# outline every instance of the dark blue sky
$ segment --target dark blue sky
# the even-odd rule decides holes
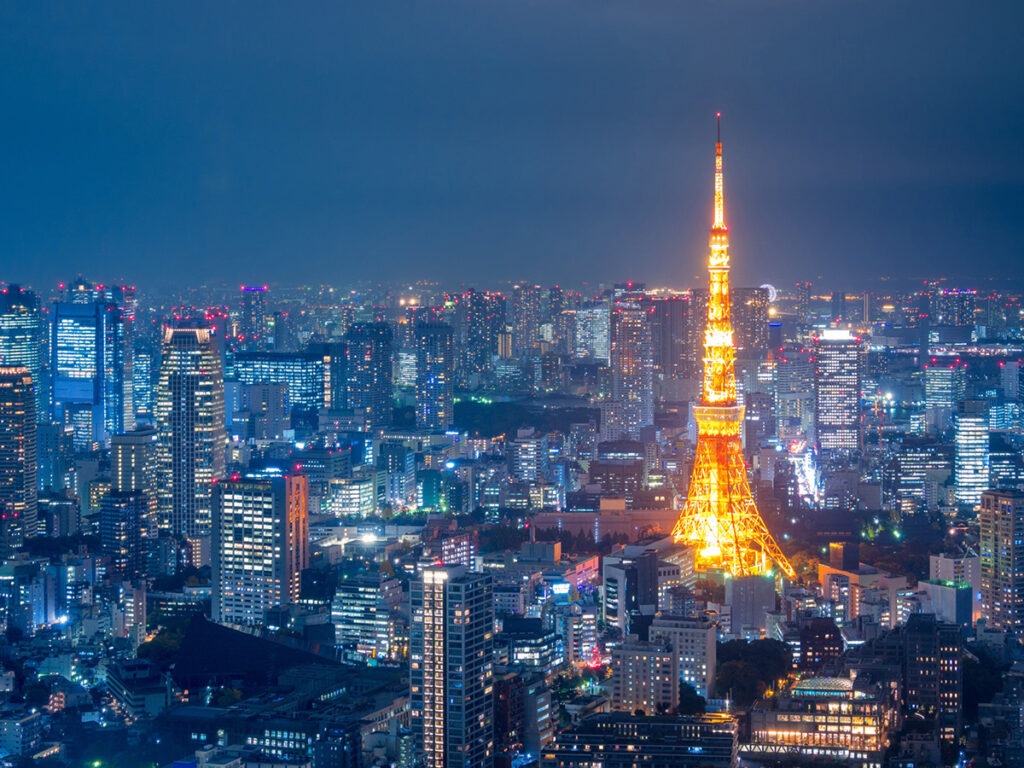
[[[632,0],[493,0],[369,2],[235,2],[19,4],[0,9],[0,278],[46,285],[81,271],[96,278],[184,284],[208,280],[341,283],[358,278],[455,280],[480,284],[509,279],[570,282],[632,279],[689,286],[702,266],[709,221],[715,110],[723,111],[727,201],[738,281],[750,283],[822,275],[821,285],[855,286],[879,275],[907,278],[947,275],[966,283],[990,276],[1024,277],[1024,10],[1021,3],[938,0]]]

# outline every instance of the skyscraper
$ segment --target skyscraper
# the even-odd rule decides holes
[[[767,287],[739,287],[732,291],[732,307],[734,335],[734,341],[738,357],[747,360],[759,360],[766,354],[768,347],[769,292]]]
[[[45,326],[36,294],[17,285],[11,285],[0,291],[0,365],[8,367],[25,367],[31,376],[35,390],[35,411],[37,420],[45,420],[49,412],[49,398],[43,375],[43,363]]]
[[[419,323],[416,327],[417,370],[416,387],[416,424],[418,429],[433,431],[445,431],[451,428],[453,423],[454,351],[451,326],[439,323]]]
[[[626,433],[631,439],[639,439],[641,429],[654,424],[653,379],[653,347],[648,312],[637,302],[620,302],[615,305],[611,314],[611,343],[612,399],[621,404],[622,420]]]
[[[539,329],[541,322],[541,304],[542,292],[539,286],[531,284],[521,284],[513,287],[509,309],[511,314],[510,321],[512,332],[512,343],[513,353],[520,357],[532,351],[536,345],[539,337]]]
[[[1013,490],[988,490],[981,495],[979,516],[980,530],[979,542],[982,613],[992,627],[1019,632],[1024,629],[1024,492]]]
[[[37,535],[37,431],[35,408],[35,392],[31,375],[26,367],[0,367],[0,513],[2,520],[4,543],[9,547],[19,546],[25,538]]]
[[[458,372],[460,379],[460,386],[469,386],[475,376],[477,380],[491,371],[493,357],[497,354],[497,336],[505,326],[506,312],[504,295],[470,289],[462,295],[461,310],[463,329]]]
[[[966,367],[958,362],[953,364],[939,364],[933,363],[925,366],[925,403],[927,408],[937,408],[954,409],[963,398],[966,386]]]
[[[53,407],[54,420],[75,427],[75,449],[86,450],[94,444],[105,444],[111,435],[124,432],[134,426],[134,408],[132,404],[132,369],[125,367],[131,358],[129,351],[129,333],[120,307],[112,302],[93,301],[85,303],[56,303],[53,308],[50,346]]]
[[[580,359],[599,361],[607,365],[610,359],[611,342],[610,313],[607,303],[597,302],[585,305],[576,311],[575,320],[575,356]]]
[[[347,366],[347,391],[348,407],[364,416],[367,426],[372,430],[378,430],[391,425],[392,420],[393,396],[392,367],[392,330],[386,323],[356,323],[351,326],[345,336],[348,347]]]
[[[176,536],[195,538],[210,536],[211,528],[211,486],[213,479],[224,474],[226,442],[223,378],[219,354],[210,328],[194,324],[164,329],[162,360],[156,394],[157,456],[159,477],[158,506],[160,528]]]
[[[424,751],[426,768],[492,768],[494,752],[493,731],[493,640],[494,606],[490,575],[467,573],[463,567],[426,567],[419,579],[412,582],[411,602],[412,624],[410,635],[410,681],[412,729],[418,744]]]
[[[141,495],[145,511],[138,519],[144,546],[150,544],[157,534],[159,473],[158,464],[158,433],[154,427],[142,427],[126,434],[114,436],[111,440],[111,467],[112,491],[116,493]]]
[[[329,405],[324,355],[318,352],[241,352],[234,357],[234,375],[242,384],[287,384],[287,408],[306,411],[315,410]]]
[[[689,300],[687,296],[675,295],[656,298],[652,301],[653,309],[651,317],[653,360],[654,369],[668,376],[680,375],[684,369],[684,358],[686,350],[686,328],[688,320]]]
[[[850,451],[859,449],[861,444],[861,341],[846,330],[824,329],[815,342],[815,428],[818,445],[823,451]]]
[[[217,481],[213,487],[213,530],[211,551],[213,596],[212,609],[214,621],[248,626],[261,623],[266,609],[298,600],[301,573],[308,565],[308,478],[304,475],[269,471]]]
[[[145,574],[147,549],[154,528],[149,501],[145,493],[138,491],[111,491],[104,496],[100,510],[100,537],[101,551],[112,559],[109,571],[134,579]]]
[[[978,504],[984,491],[989,488],[990,480],[989,453],[990,442],[989,427],[989,401],[981,399],[960,400],[954,419],[955,434],[954,497],[957,504],[972,506]]]
[[[795,574],[761,517],[753,498],[742,453],[740,433],[744,420],[744,408],[737,400],[729,285],[729,231],[725,221],[723,163],[720,133],[716,145],[713,225],[710,232],[708,264],[709,282],[704,349],[704,370],[700,403],[693,408],[699,429],[696,454],[685,506],[673,530],[673,539],[695,547],[697,569],[721,568],[736,576],[769,573],[775,564],[788,576]]]
[[[242,300],[239,327],[239,334],[242,348],[256,351],[265,349],[267,345],[267,327],[266,300],[267,286],[247,286],[243,285],[240,290]]]

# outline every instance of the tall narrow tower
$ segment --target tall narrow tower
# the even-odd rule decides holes
[[[673,531],[674,540],[694,545],[698,569],[722,569],[736,576],[764,574],[772,570],[772,562],[790,577],[795,573],[761,518],[751,494],[740,441],[745,408],[737,402],[729,285],[728,227],[725,222],[722,148],[719,127],[715,161],[714,217],[710,233],[707,321],[704,337],[704,369],[701,402],[693,408],[699,431],[693,471],[685,505]]]

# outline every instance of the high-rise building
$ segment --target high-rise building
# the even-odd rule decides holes
[[[94,301],[87,303],[57,303],[53,306],[50,343],[53,413],[55,421],[75,426],[75,445],[77,450],[87,450],[95,444],[105,444],[111,435],[130,430],[134,425],[134,414],[129,330],[121,308],[113,302]]]
[[[108,570],[131,579],[139,578],[146,573],[147,549],[155,529],[149,498],[142,491],[111,491],[103,497],[100,513],[100,541],[102,553],[112,559]]]
[[[640,304],[632,302],[620,302],[611,311],[611,339],[612,399],[621,404],[622,420],[626,436],[639,440],[641,429],[654,424],[653,375],[653,348],[648,313]]]
[[[904,699],[907,712],[935,720],[940,739],[947,742],[955,742],[961,737],[963,717],[963,638],[960,627],[956,624],[937,621],[936,615],[920,613],[909,616],[903,630],[905,688]]]
[[[660,641],[669,644],[678,656],[679,674],[682,681],[692,686],[698,695],[708,697],[712,693],[717,659],[716,631],[717,625],[707,616],[677,616],[660,613],[653,619],[650,630],[650,639],[656,642]]]
[[[267,286],[243,286],[241,288],[241,310],[239,326],[239,334],[241,345],[244,349],[259,350],[265,349],[267,345],[267,325],[266,300]]]
[[[128,493],[138,492],[144,495],[154,526],[157,514],[159,477],[157,457],[158,437],[157,429],[151,427],[142,427],[125,434],[114,436],[111,441],[111,475],[113,491]]]
[[[223,378],[219,353],[210,328],[192,324],[165,328],[160,372],[156,395],[158,490],[158,521],[161,529],[173,535],[189,538],[208,537],[211,531],[211,500],[213,479],[223,475],[225,470],[226,431]]]
[[[607,365],[610,359],[611,339],[610,324],[611,320],[608,304],[601,302],[585,305],[576,311],[575,318],[575,358],[598,361]]]
[[[521,284],[513,287],[509,308],[512,333],[512,351],[516,356],[521,357],[532,351],[538,342],[541,322],[541,306],[542,292],[540,286],[529,284]]]
[[[612,691],[611,704],[614,709],[632,712],[640,710],[645,714],[664,714],[678,706],[680,677],[678,653],[668,644],[641,642],[625,642],[612,649]]]
[[[815,428],[817,443],[823,451],[852,451],[860,448],[862,434],[861,411],[861,341],[845,330],[824,329],[815,342],[815,375],[816,379],[815,414]]]
[[[214,620],[229,624],[252,625],[262,623],[265,610],[280,605],[297,601],[299,596],[301,571],[308,566],[308,481],[305,475],[268,471],[233,477],[215,482],[213,496],[212,572],[212,613]]]
[[[0,509],[4,549],[19,546],[25,538],[36,535],[38,507],[37,466],[37,429],[35,407],[35,391],[31,375],[26,367],[0,367]]]
[[[802,322],[807,322],[810,317],[810,308],[811,290],[813,285],[810,281],[796,282],[796,308],[798,319]]]
[[[324,355],[316,352],[299,353],[271,352],[241,352],[236,355],[234,361],[234,373],[239,382],[246,384],[287,384],[287,408],[313,411],[329,405]]]
[[[690,297],[679,295],[656,298],[652,301],[653,309],[651,320],[653,351],[653,365],[656,370],[668,376],[682,375],[685,367],[684,362],[686,350],[686,337]]]
[[[845,292],[841,291],[833,291],[831,295],[831,318],[833,322],[840,322],[848,320],[847,313]]]
[[[380,660],[396,658],[401,653],[400,642],[393,631],[392,624],[397,609],[403,601],[401,583],[396,579],[391,579],[378,574],[345,578],[339,581],[331,609],[332,622],[335,627],[335,645],[365,657]]]
[[[744,421],[744,406],[738,402],[729,293],[729,231],[725,221],[723,157],[720,136],[716,144],[713,224],[710,232],[708,261],[709,281],[704,347],[704,366],[701,400],[693,409],[698,427],[696,454],[685,505],[673,530],[673,538],[695,548],[697,569],[720,568],[738,576],[768,573],[776,565],[791,578],[794,572],[759,513],[750,488],[741,443],[741,431]]]
[[[439,323],[419,323],[415,331],[417,355],[416,405],[416,428],[432,431],[446,431],[453,426],[454,364],[454,346],[451,326]]]
[[[1024,492],[1016,490],[988,490],[981,495],[979,516],[980,530],[979,545],[982,616],[993,627],[1019,632],[1024,629]]]
[[[152,352],[148,349],[137,349],[133,356],[133,399],[137,422],[151,423],[153,417],[154,401],[153,372],[154,361]]]
[[[989,401],[981,399],[960,400],[954,417],[955,437],[954,498],[957,504],[974,506],[979,503],[982,493],[989,487],[990,479],[989,452],[990,443],[989,422]]]
[[[7,367],[25,367],[31,376],[35,389],[35,411],[37,420],[45,421],[49,411],[48,388],[45,384],[43,366],[45,323],[40,311],[39,301],[35,294],[16,285],[9,285],[0,292],[0,365]]]
[[[766,354],[768,347],[769,289],[765,287],[740,287],[734,289],[732,295],[732,321],[734,332],[734,340],[737,356],[742,359],[751,360],[759,360]]]
[[[368,427],[374,431],[390,426],[392,422],[393,396],[392,367],[392,330],[386,323],[356,323],[351,326],[345,336],[348,348],[347,371],[347,395],[348,407],[362,415]]]
[[[463,567],[435,567],[424,568],[420,578],[412,582],[411,602],[412,624],[410,635],[410,678],[412,729],[418,744],[424,753],[426,768],[492,768],[494,752],[493,727],[493,641],[494,607],[490,575],[467,573]]]
[[[460,364],[457,369],[461,386],[470,386],[474,380],[487,375],[491,371],[493,359],[497,352],[498,335],[505,326],[506,318],[505,297],[500,294],[470,289],[462,295],[461,310],[462,329],[460,350]]]
[[[812,352],[803,347],[793,346],[781,350],[775,360],[775,386],[774,399],[776,410],[775,418],[778,435],[782,439],[793,438],[805,439],[813,434],[814,426],[815,391],[815,366]]]
[[[933,317],[932,323],[936,325],[959,326],[974,326],[978,291],[963,289],[944,289],[932,297]]]
[[[891,505],[905,514],[909,514],[924,508],[937,507],[937,494],[930,493],[930,483],[933,477],[947,476],[953,470],[953,453],[948,445],[936,440],[907,438],[898,449],[887,472],[883,474],[883,494]]]
[[[933,363],[925,366],[925,403],[927,408],[935,408],[954,409],[964,397],[966,385],[966,366],[956,363],[948,365]]]

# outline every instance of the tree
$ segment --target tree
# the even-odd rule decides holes
[[[680,697],[677,711],[679,715],[691,715],[702,714],[706,712],[706,701],[704,697],[699,695],[694,686],[684,682],[680,682]]]

